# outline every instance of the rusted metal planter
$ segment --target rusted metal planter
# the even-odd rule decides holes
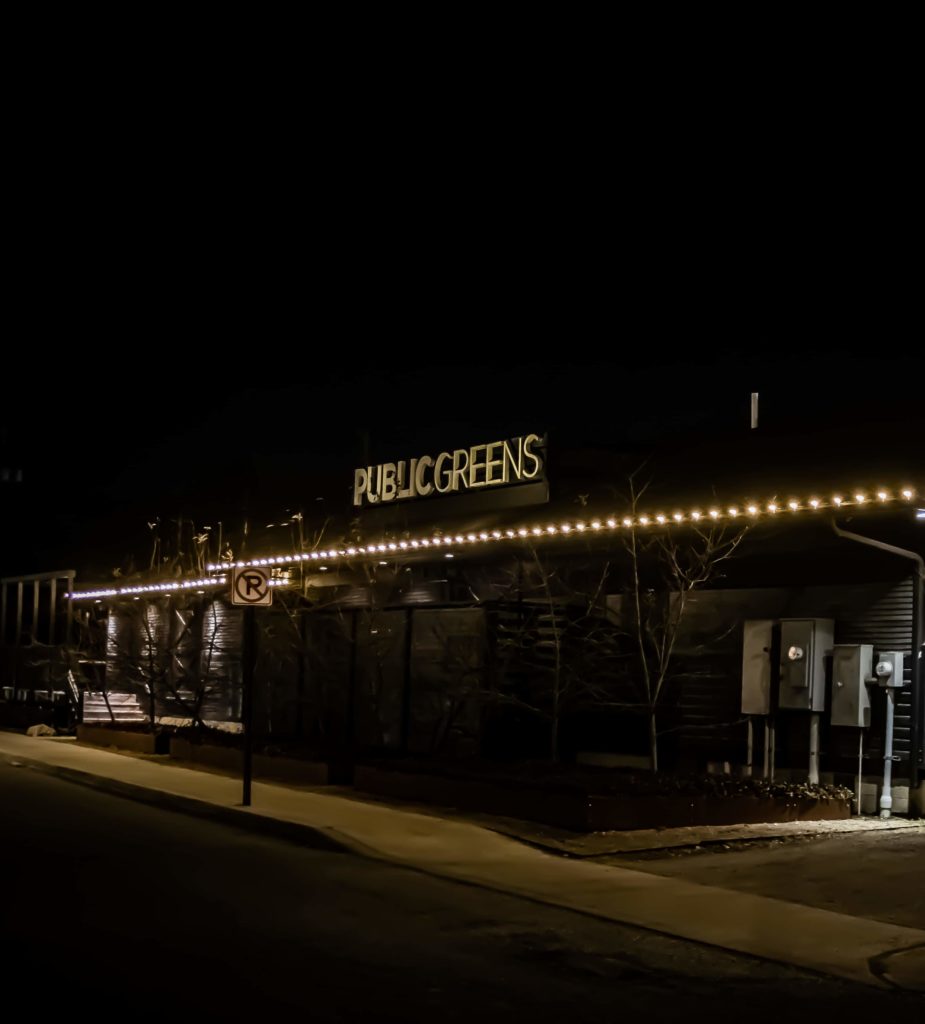
[[[747,795],[713,797],[703,794],[643,795],[550,791],[540,787],[412,773],[358,765],[354,771],[354,788],[374,794],[447,806],[539,822],[581,832],[688,826],[840,819],[851,817],[849,798],[828,799]]]

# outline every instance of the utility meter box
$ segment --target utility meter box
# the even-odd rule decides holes
[[[831,708],[831,724],[838,726],[869,727],[870,723],[870,697],[867,685],[871,678],[873,661],[873,645],[835,645],[833,656]]]
[[[879,685],[890,688],[899,688],[903,686],[903,653],[898,651],[878,651],[874,667],[874,675]]]
[[[766,715],[770,713],[771,684],[772,669],[771,650],[775,620],[746,620],[743,625],[742,694],[741,701],[741,710],[743,714],[756,715]]]
[[[823,711],[825,704],[825,658],[832,654],[834,643],[834,619],[781,619],[780,679],[778,704],[780,708],[816,711]]]

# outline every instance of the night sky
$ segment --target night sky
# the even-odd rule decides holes
[[[797,432],[894,420],[893,434],[908,448],[922,423],[919,285],[902,243],[902,179],[874,202],[857,197],[861,170],[843,171],[834,183],[808,164],[802,178],[780,161],[718,176],[702,161],[682,178],[672,165],[635,155],[615,172],[602,153],[576,148],[568,167],[518,158],[514,139],[462,159],[443,135],[425,164],[413,165],[395,140],[374,167],[332,149],[308,177],[301,156],[269,146],[262,166],[221,163],[209,140],[184,136],[183,160],[160,158],[140,169],[140,142],[102,177],[83,165],[66,187],[46,190],[15,237],[16,263],[7,283],[12,299],[0,385],[0,463],[15,479],[0,485],[0,571],[4,575],[76,567],[85,583],[146,557],[152,521],[187,517],[200,524],[255,522],[302,510],[306,517],[347,508],[353,466],[498,439],[529,431],[548,432],[551,449],[595,446],[643,458],[656,450],[747,433],[749,392],[761,391],[762,429]],[[35,170],[30,196],[50,180]],[[876,462],[879,439],[861,461]]]

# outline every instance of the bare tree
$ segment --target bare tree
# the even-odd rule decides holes
[[[582,704],[606,701],[620,656],[617,643],[618,631],[607,618],[605,592],[611,566],[609,560],[592,559],[591,565],[571,563],[528,542],[525,555],[507,589],[507,599],[500,606],[496,648],[501,664],[501,685],[489,696],[498,703],[516,705],[548,722],[550,759],[556,763],[560,757],[560,730],[564,716]],[[511,684],[519,678],[524,685]]]
[[[225,614],[223,596],[213,592],[207,595],[174,595],[146,596],[120,604],[111,609],[107,643],[107,661],[118,680],[140,692],[151,728],[156,727],[160,707],[174,707],[180,717],[188,718],[195,728],[204,728],[203,713],[209,698],[226,691],[229,679],[222,665]]]
[[[624,588],[621,626],[630,638],[635,655],[632,666],[634,680],[647,721],[650,764],[653,771],[658,770],[658,712],[672,674],[688,603],[694,592],[720,577],[722,563],[733,556],[748,527],[739,520],[724,521],[707,513],[693,522],[680,525],[651,524],[640,519],[639,504],[647,486],[638,487],[632,475],[629,480],[631,523],[623,533],[624,545],[629,561],[627,582]]]

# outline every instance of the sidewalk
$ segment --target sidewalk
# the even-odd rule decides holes
[[[474,823],[452,820],[328,792],[254,783],[254,808],[240,807],[240,780],[81,746],[70,740],[34,738],[0,732],[0,756],[103,790],[294,838],[311,845],[375,858],[423,872],[687,939],[872,985],[892,985],[925,992],[925,932],[773,899],[578,859],[556,857]]]

